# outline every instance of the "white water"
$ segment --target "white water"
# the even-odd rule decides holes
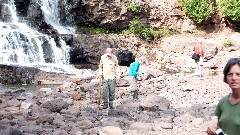
[[[50,24],[61,34],[71,34],[75,32],[75,30],[73,28],[69,27],[63,27],[60,23],[60,17],[58,0],[38,0],[38,2],[41,6],[41,10],[43,11],[45,21],[49,24]]]
[[[10,11],[12,19],[12,22],[4,23],[6,22],[0,22],[0,63],[9,65],[10,64],[15,64],[25,66],[32,66],[37,67],[43,70],[55,72],[53,71],[69,71],[73,70],[71,65],[69,65],[69,53],[70,49],[63,40],[60,39],[60,47],[56,45],[54,39],[47,35],[42,34],[30,27],[23,23],[18,23],[18,18],[16,14],[16,8],[14,4],[14,0],[8,0],[8,8]],[[51,59],[50,63],[45,60],[46,58]],[[44,51],[44,47],[47,52],[47,55]],[[46,49],[46,45],[49,47]]]

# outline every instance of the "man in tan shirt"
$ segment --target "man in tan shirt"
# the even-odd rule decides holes
[[[115,98],[115,93],[116,79],[116,75],[118,64],[117,56],[113,55],[112,50],[111,48],[107,48],[105,54],[101,56],[100,64],[99,67],[100,75],[103,79],[103,90],[102,97],[103,105],[103,109],[107,109],[108,107],[111,109],[113,109],[113,102]]]

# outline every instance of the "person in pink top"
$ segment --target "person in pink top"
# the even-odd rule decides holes
[[[194,45],[193,50],[195,54],[196,52],[197,56],[198,54],[200,58],[197,60],[195,60],[196,66],[195,75],[198,76],[202,76],[202,70],[203,62],[204,54],[203,45],[201,43],[197,43],[199,44]]]

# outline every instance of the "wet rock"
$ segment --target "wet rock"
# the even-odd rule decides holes
[[[76,92],[72,94],[71,95],[72,99],[75,101],[79,101],[81,99],[81,95],[80,92]]]
[[[22,93],[26,91],[27,90],[21,89],[19,90],[13,91],[12,94],[16,95],[20,95]]]
[[[94,90],[94,89],[98,88],[99,83],[97,82],[92,82],[88,83],[85,83],[79,86],[84,88],[83,91],[85,92]]]
[[[23,131],[23,132],[31,134],[41,134],[43,132],[43,128],[39,125],[29,125],[20,127]]]
[[[65,121],[61,119],[54,119],[53,122],[54,126],[58,127],[58,128],[62,127],[66,125]]]
[[[130,78],[126,77],[122,79],[121,79],[117,82],[117,86],[120,87],[127,87],[131,84],[129,84],[129,79]]]
[[[81,115],[81,113],[80,108],[71,106],[69,107],[67,108],[69,109],[63,109],[61,110],[61,114],[65,114],[77,116],[77,117]]]
[[[0,132],[0,135],[23,135],[23,134],[20,130],[16,128],[10,128],[12,127],[8,128]]]
[[[94,125],[90,120],[82,120],[80,121],[75,124],[79,126],[78,127],[82,130],[89,129],[95,126]]]
[[[19,100],[15,99],[12,99],[7,102],[8,106],[20,107],[21,103]]]
[[[15,107],[11,106],[12,107],[6,107],[5,109],[6,111],[11,113],[15,115],[20,114],[20,108],[19,107]]]
[[[142,100],[140,105],[139,108],[143,111],[160,111],[170,109],[170,104],[171,102],[164,97],[158,96],[152,96],[154,97],[150,97],[145,100]]]
[[[0,77],[1,75],[0,82],[3,84],[32,84],[32,83],[34,80],[34,75],[38,73],[40,70],[36,68],[32,67],[29,67],[17,65],[8,65],[0,64]]]
[[[204,121],[204,119],[202,118],[195,118],[194,120],[193,118],[192,124],[195,125],[199,125],[203,123]]]
[[[0,120],[5,118],[10,120],[14,118],[13,117],[11,113],[6,111],[7,110],[0,110]]]
[[[69,135],[67,131],[64,129],[60,129],[62,130],[57,130],[52,133],[52,135]]]
[[[196,118],[192,116],[191,115],[187,113],[185,114],[184,114],[178,117],[175,117],[173,120],[176,125],[181,126],[185,125],[192,122],[193,118],[194,119]]]
[[[55,100],[48,101],[44,103],[43,103],[42,107],[45,108],[46,108],[53,112],[58,112],[59,114],[61,110],[67,108],[68,108],[69,104],[63,101],[64,100],[57,99]]]
[[[115,117],[121,117],[129,115],[125,112],[125,111],[117,109],[113,109],[108,111],[108,116]]]
[[[36,122],[38,125],[41,124],[46,124],[44,123],[51,124],[52,126],[54,118],[54,117],[50,115],[46,115],[44,116],[40,116],[36,121]]]
[[[18,98],[16,99],[23,101],[28,99],[32,99],[33,97],[33,93],[27,92],[23,93],[22,93],[16,97]]]
[[[33,105],[30,103],[26,102],[22,102],[20,108],[21,109],[28,109]]]
[[[107,127],[103,127],[101,130],[100,129],[98,134],[101,135],[123,135],[123,131],[118,127],[110,126],[105,126]]]
[[[62,85],[57,88],[59,92],[68,91],[74,90],[76,88],[77,84],[72,82],[64,82]]]
[[[69,121],[74,122],[74,123],[78,121],[77,117],[74,115],[66,114],[62,114],[63,118],[65,121]]]
[[[153,129],[153,127],[151,123],[136,122],[134,123],[132,123],[129,128],[129,129],[134,130],[139,130],[152,131]]]

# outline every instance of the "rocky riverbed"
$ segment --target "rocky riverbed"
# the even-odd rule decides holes
[[[17,88],[0,92],[0,135],[20,134],[29,135],[120,135],[187,135],[199,135],[206,134],[207,127],[215,124],[217,120],[214,114],[215,107],[219,99],[230,92],[229,88],[223,81],[222,69],[230,57],[233,57],[235,52],[239,46],[237,40],[239,35],[235,33],[230,35],[210,36],[206,37],[202,36],[197,37],[183,36],[179,35],[163,38],[159,47],[145,51],[151,56],[147,56],[148,62],[140,67],[141,76],[138,79],[138,84],[140,91],[139,101],[133,101],[130,91],[128,80],[128,73],[129,67],[125,66],[121,66],[118,71],[115,106],[115,110],[98,110],[97,102],[99,85],[98,70],[84,69],[77,70],[72,74],[37,74],[39,80],[47,79],[52,82],[62,82],[56,87],[49,87],[40,83],[40,90],[30,91],[22,87]],[[198,42],[200,39],[205,46],[206,56],[209,57],[205,59],[203,69],[203,77],[197,77],[193,75],[194,67],[194,62],[190,57],[192,53],[192,45]],[[222,45],[223,41],[230,37],[234,45],[230,47],[226,48]],[[131,51],[135,54],[138,53]]]
[[[76,74],[71,76],[67,75],[68,78],[72,78],[72,81],[67,81],[62,85],[56,88],[47,88],[42,87],[40,90],[31,92],[21,88],[5,92],[1,92],[0,104],[1,112],[0,110],[1,134],[7,135],[13,133],[18,134],[35,135],[39,134],[44,135],[70,135],[93,135],[98,133],[102,135],[119,135],[122,133],[126,135],[161,135],[178,134],[182,135],[201,134],[205,134],[206,128],[216,123],[216,119],[213,115],[214,110],[218,100],[229,92],[228,86],[221,81],[223,77],[221,72],[214,74],[204,71],[204,77],[196,77],[191,73],[177,72],[179,73],[171,73],[161,70],[156,67],[152,67],[151,70],[144,64],[141,69],[144,71],[138,82],[140,91],[140,99],[137,101],[133,101],[129,88],[128,78],[127,74],[128,67],[121,67],[120,74],[116,91],[115,110],[98,110],[97,101],[99,85],[97,75],[98,71],[88,70],[79,70]]]

